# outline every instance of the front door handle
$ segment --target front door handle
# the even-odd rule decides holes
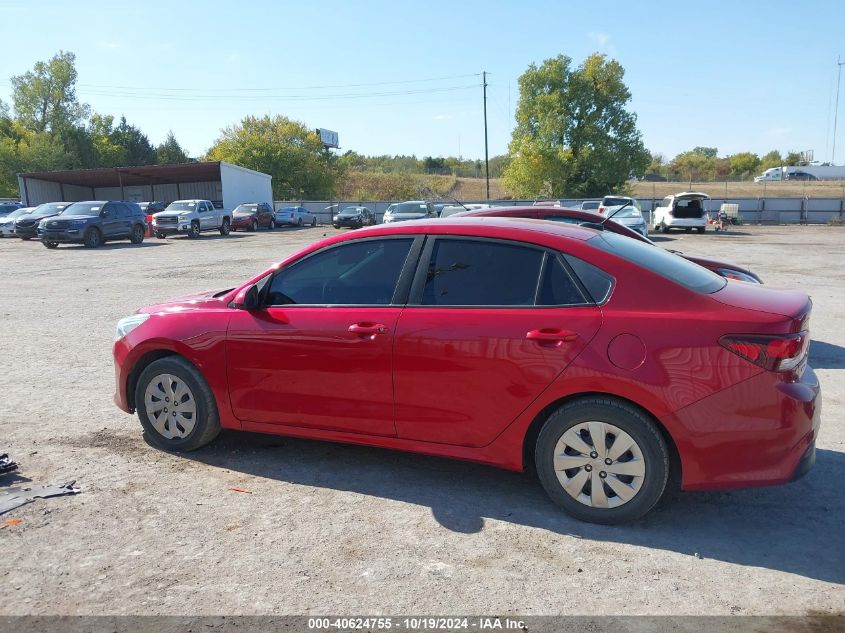
[[[553,343],[559,346],[564,343],[574,341],[577,337],[577,333],[571,331],[554,328],[543,328],[529,331],[526,335],[526,339],[540,342],[541,343]]]
[[[360,323],[355,323],[349,326],[348,331],[353,334],[366,337],[373,337],[377,334],[383,333],[387,330],[384,324],[369,322],[358,322]]]

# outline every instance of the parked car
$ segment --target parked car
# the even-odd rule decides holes
[[[648,237],[648,228],[642,213],[641,205],[636,199],[624,196],[605,196],[600,203],[598,207],[598,213],[611,218],[618,223],[628,227],[644,237]]]
[[[122,201],[85,201],[72,203],[58,215],[43,219],[38,223],[38,236],[45,247],[49,249],[56,249],[60,243],[80,243],[89,248],[95,248],[108,241],[127,239],[134,244],[142,244],[146,231],[145,215],[137,203]]]
[[[52,202],[37,206],[34,210],[27,214],[17,217],[15,224],[15,235],[25,241],[36,238],[38,234],[38,228],[39,222],[43,219],[54,216],[59,214],[72,203],[68,202]]]
[[[302,206],[295,206],[291,207],[283,207],[275,211],[276,223],[279,225],[285,225],[298,226],[309,225],[313,227],[317,225],[317,219],[315,215]]]
[[[167,206],[165,202],[161,201],[144,201],[138,203],[139,206],[144,214],[150,216],[154,214],[165,210]]]
[[[587,211],[595,212],[597,213],[602,201],[598,200],[586,200],[581,203],[579,207],[580,210]]]
[[[2,202],[0,205],[0,218],[4,217],[12,212],[22,208],[21,204],[17,202]]]
[[[646,514],[660,499],[671,476],[686,490],[781,484],[800,478],[813,466],[821,407],[819,383],[807,362],[811,303],[806,293],[733,282],[659,248],[614,233],[566,224],[507,218],[460,218],[382,225],[318,241],[238,287],[148,306],[118,323],[114,350],[117,405],[126,412],[136,411],[150,442],[166,450],[189,451],[210,443],[223,428],[363,444],[470,460],[519,471],[533,466],[551,500],[578,519],[608,524],[632,521]]]
[[[358,206],[349,206],[340,210],[337,214],[332,217],[332,224],[334,228],[338,229],[342,227],[346,227],[355,229],[376,224],[376,216],[369,208]]]
[[[440,212],[439,217],[445,218],[460,213],[468,211],[484,209],[490,208],[491,205],[480,203],[465,203],[467,204],[445,206]]]
[[[31,212],[36,208],[34,207],[21,207],[3,216],[0,216],[0,238],[5,237],[13,237],[15,234],[15,223],[18,218]]]
[[[459,214],[468,217],[514,217],[533,218],[582,225],[597,229],[611,231],[643,242],[656,247],[658,246],[648,238],[626,226],[606,217],[591,212],[578,210],[552,207],[548,208],[528,207],[497,207],[490,209]],[[737,264],[713,259],[687,255],[675,250],[666,250],[702,266],[726,278],[753,283],[762,283],[760,277],[752,271]]]
[[[390,204],[383,217],[383,222],[388,223],[400,221],[424,219],[438,217],[432,204],[424,201],[409,201],[405,202]]]
[[[666,196],[652,212],[652,220],[654,229],[665,233],[674,228],[680,228],[690,233],[694,228],[698,233],[704,233],[707,225],[708,215],[706,207],[710,197],[706,194],[698,192],[685,192],[674,195]]]
[[[240,205],[234,209],[232,217],[232,222],[231,226],[232,230],[244,230],[257,231],[260,226],[271,230],[275,229],[277,223],[272,206],[268,203],[246,203]]]
[[[231,215],[223,209],[216,209],[210,200],[191,199],[191,200],[181,200],[170,203],[164,211],[156,213],[152,216],[152,228],[154,233],[159,239],[163,239],[170,235],[182,234],[192,238],[198,238],[203,231],[218,231],[222,235],[229,235],[231,227]]]

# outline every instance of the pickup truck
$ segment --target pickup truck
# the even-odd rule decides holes
[[[162,211],[152,215],[152,232],[157,238],[162,239],[169,235],[183,234],[191,238],[198,238],[203,231],[218,231],[222,235],[229,235],[231,226],[231,214],[227,211],[215,208],[210,200],[179,200],[171,203]]]

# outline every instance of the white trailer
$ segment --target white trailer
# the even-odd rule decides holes
[[[834,180],[845,179],[845,166],[821,165],[807,165],[805,166],[785,166],[770,168],[764,171],[761,175],[754,178],[754,182],[767,182],[789,180]]]

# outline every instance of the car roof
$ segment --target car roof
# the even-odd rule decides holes
[[[625,200],[634,200],[636,199],[630,196],[629,196],[613,194],[610,194],[603,197],[602,200],[609,198],[615,198]]]

